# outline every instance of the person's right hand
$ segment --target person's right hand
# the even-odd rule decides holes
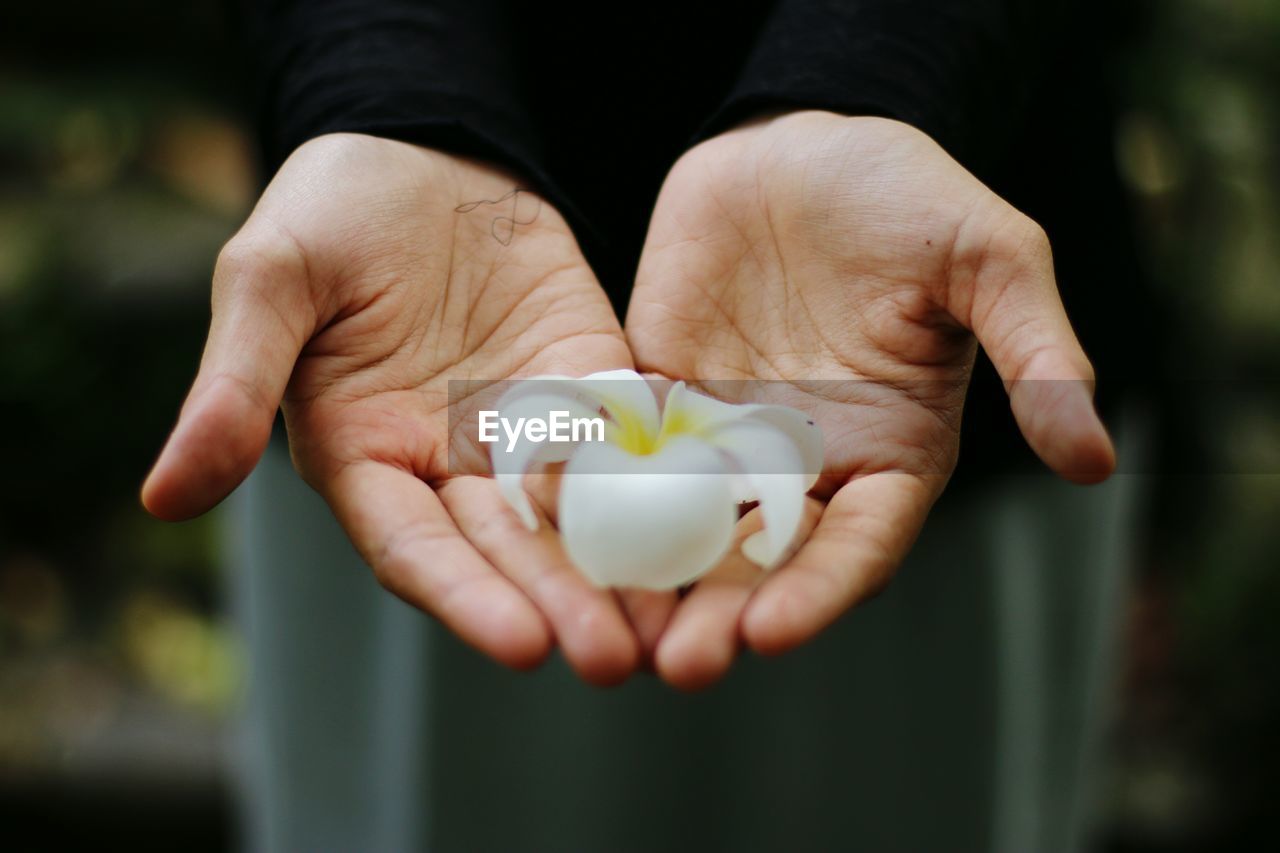
[[[171,437],[143,488],[143,504],[158,517],[173,520],[195,516],[219,502],[248,475],[264,450],[282,399],[295,466],[325,499],[383,585],[441,620],[468,642],[511,667],[537,664],[557,640],[570,664],[586,679],[600,684],[622,680],[639,662],[639,643],[616,596],[594,588],[571,566],[552,528],[528,532],[502,500],[493,480],[449,472],[448,379],[497,379],[554,373],[576,375],[633,365],[618,322],[566,223],[552,207],[526,191],[509,197],[517,182],[496,169],[415,146],[367,136],[334,134],[305,143],[281,168],[247,222],[223,250],[214,273],[211,327],[200,369]]]

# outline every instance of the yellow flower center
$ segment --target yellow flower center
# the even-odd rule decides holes
[[[634,455],[649,455],[657,452],[676,436],[697,434],[698,430],[697,425],[687,412],[670,409],[663,412],[659,432],[655,435],[646,428],[643,419],[626,410],[612,410],[613,421],[609,425],[608,440],[619,448]]]

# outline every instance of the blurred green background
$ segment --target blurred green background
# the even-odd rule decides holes
[[[108,4],[51,1],[10,10],[0,40],[0,565],[0,834],[56,829],[60,837],[218,849],[233,844],[236,830],[230,778],[230,727],[241,697],[246,661],[226,616],[218,571],[219,516],[174,526],[148,520],[135,493],[193,375],[207,319],[208,279],[216,251],[247,213],[258,186],[252,140],[242,115],[238,58],[221,4],[207,0],[177,4],[145,0]],[[1128,6],[1117,24],[1134,30],[1131,49],[1111,71],[1121,109],[1114,150],[1136,209],[1146,271],[1174,319],[1172,362],[1152,367],[1177,393],[1163,427],[1165,468],[1146,525],[1142,563],[1132,583],[1120,682],[1112,706],[1101,849],[1133,851],[1199,849],[1274,834],[1274,801],[1280,778],[1280,394],[1269,395],[1280,366],[1280,0],[1170,0]],[[1222,394],[1219,380],[1229,380],[1246,393]]]

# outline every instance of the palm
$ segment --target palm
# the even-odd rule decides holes
[[[636,664],[638,645],[615,598],[590,587],[574,572],[551,532],[528,532],[504,505],[491,479],[460,475],[449,454],[449,380],[497,380],[538,373],[580,373],[632,365],[616,318],[559,214],[497,170],[417,147],[370,137],[323,137],[300,148],[281,169],[240,234],[224,249],[215,278],[214,319],[203,363],[182,417],[144,492],[147,505],[162,516],[177,517],[201,511],[228,491],[255,463],[281,396],[295,465],[325,499],[384,585],[444,620],[463,637],[501,660],[520,666],[538,661],[554,636],[585,677],[606,682],[622,677]]]
[[[336,158],[325,163],[334,173],[314,176],[326,186],[324,200],[307,208],[308,218],[288,227],[314,278],[327,280],[327,298],[338,310],[302,350],[283,402],[296,460],[307,476],[321,479],[329,469],[371,459],[393,464],[436,486],[456,476],[460,465],[450,463],[447,408],[450,380],[490,381],[533,374],[582,372],[631,365],[616,319],[567,227],[552,208],[525,191],[511,197],[512,178],[420,149],[374,139],[383,148],[376,160],[360,157],[355,171]],[[456,210],[480,202],[464,214]]]
[[[799,114],[723,135],[690,152],[671,172],[655,210],[627,320],[627,335],[639,368],[688,380],[756,379],[785,381],[751,389],[816,414],[826,434],[826,462],[814,505],[815,531],[789,564],[756,591],[765,576],[737,559],[712,574],[681,603],[658,650],[659,667],[674,681],[698,685],[722,672],[741,635],[759,651],[778,651],[804,641],[843,610],[884,584],[910,545],[955,464],[962,405],[977,346],[969,330],[977,330],[1009,378],[1074,378],[1088,369],[1082,355],[1070,371],[1060,361],[1077,358],[1037,344],[1028,351],[1023,337],[1038,324],[1053,344],[1066,320],[1048,313],[1019,329],[999,306],[1006,285],[1048,258],[1031,227],[921,134],[891,121]],[[1052,464],[1080,448],[1061,448],[1029,422],[1032,410],[1043,412],[1044,400],[1014,396],[1015,407],[1031,440]]]
[[[919,173],[920,158],[910,151],[874,152],[874,140],[858,137],[859,150],[838,152],[839,139],[810,138],[810,148],[773,147],[770,137],[731,134],[695,151],[671,173],[655,214],[628,320],[628,333],[641,367],[674,377],[790,380],[790,385],[770,390],[810,410],[829,413],[822,426],[830,432],[827,481],[842,482],[851,475],[886,470],[946,475],[954,458],[960,409],[975,350],[971,335],[945,312],[943,290],[954,214],[926,197],[904,200],[903,181],[888,180],[885,172],[901,163],[917,170],[911,180],[927,187],[936,177]],[[859,163],[854,170],[837,153]]]

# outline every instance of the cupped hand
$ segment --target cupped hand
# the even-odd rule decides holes
[[[361,135],[331,135],[304,144],[282,166],[246,223],[222,251],[214,272],[211,327],[201,365],[176,426],[142,491],[145,507],[163,519],[181,519],[201,513],[220,501],[252,470],[268,441],[277,407],[283,406],[295,466],[329,505],[383,585],[440,619],[471,644],[512,667],[534,666],[557,641],[571,664],[589,681],[620,681],[639,663],[639,644],[617,597],[589,585],[570,565],[552,529],[529,532],[503,502],[492,479],[451,471],[449,452],[448,379],[496,380],[547,373],[574,374],[633,366],[619,324],[565,222],[554,209],[496,169],[411,145]]]
[[[765,574],[737,556],[698,583],[677,605],[656,645],[657,670],[677,686],[698,687],[723,676],[742,642],[762,653],[779,653],[806,642],[846,610],[881,589],[901,562],[955,465],[963,400],[979,342],[1005,381],[1019,428],[1034,450],[1055,472],[1082,483],[1103,479],[1115,465],[1111,443],[1092,406],[1093,372],[1069,324],[1056,289],[1049,244],[1042,230],[975,179],[923,133],[892,120],[799,111],[722,134],[690,151],[672,168],[656,205],[624,328],[638,369],[693,382],[727,379],[782,380],[767,387],[775,400],[815,411],[827,436],[825,468],[811,505],[812,531],[783,566]]]

